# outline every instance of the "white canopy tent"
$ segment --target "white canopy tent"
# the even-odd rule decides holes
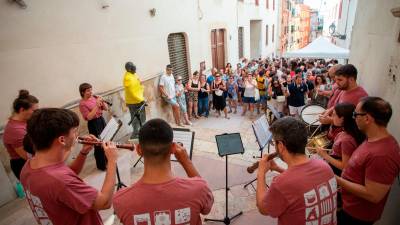
[[[287,52],[283,54],[283,57],[288,58],[327,58],[344,59],[348,59],[349,57],[349,50],[344,48],[339,47],[330,42],[326,37],[320,36],[311,43],[305,47],[301,49],[292,51],[291,52]]]

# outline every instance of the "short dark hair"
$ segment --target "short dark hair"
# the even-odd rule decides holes
[[[92,88],[92,85],[88,83],[82,83],[81,85],[80,83],[79,90],[80,96],[83,97],[86,90]]]
[[[13,109],[14,113],[18,113],[21,108],[25,109],[26,110],[30,108],[35,104],[39,103],[39,100],[34,96],[29,94],[29,91],[23,89],[19,91],[19,93],[18,97],[14,100],[13,105]]]
[[[369,97],[365,97],[360,100],[361,106],[361,110],[366,113],[373,117],[377,125],[386,127],[390,120],[392,115],[392,108],[390,104],[390,103],[379,97],[371,97],[367,96]]]
[[[171,64],[167,64],[169,65],[166,65],[166,69],[172,69],[172,65]]]
[[[139,132],[139,144],[142,150],[143,150],[143,154],[145,158],[164,158],[170,155],[169,154],[173,139],[173,131],[170,125],[165,121],[161,119],[153,119],[146,122],[142,127]]]
[[[342,76],[348,78],[353,77],[356,81],[358,72],[355,66],[351,64],[345,64],[347,65],[340,66],[335,72],[335,76]]]
[[[127,71],[132,73],[136,73],[136,66],[131,62],[127,62],[125,65],[126,72]]]
[[[27,121],[27,132],[33,144],[36,151],[39,151],[50,148],[54,140],[60,136],[68,134],[72,128],[78,127],[79,123],[79,119],[77,115],[72,111],[67,109],[53,108],[44,108],[37,110],[33,113],[31,118]]]
[[[270,127],[270,131],[272,132],[273,138],[277,141],[282,141],[283,143],[290,153],[295,154],[305,154],[305,149],[307,142],[308,138],[308,134],[307,129],[304,123],[299,120],[292,117],[286,116],[275,121]]]

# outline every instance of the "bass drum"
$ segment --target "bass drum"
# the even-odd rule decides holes
[[[319,115],[321,115],[326,109],[323,107],[317,104],[309,104],[311,105],[306,105],[302,110],[300,115],[300,119],[308,126],[306,127],[315,128],[316,128],[320,126],[321,124],[319,121]]]

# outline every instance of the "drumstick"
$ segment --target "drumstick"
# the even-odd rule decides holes
[[[302,115],[321,115],[323,113],[305,113]]]
[[[306,147],[307,149],[311,150],[315,150],[318,148],[316,147]],[[321,149],[321,150],[326,151],[332,151],[332,149],[322,148]]]

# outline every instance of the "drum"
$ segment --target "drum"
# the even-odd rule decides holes
[[[327,132],[324,132],[315,136],[308,140],[307,147],[316,147],[327,148],[331,143],[327,136]]]
[[[323,107],[319,105],[315,104],[309,104],[311,105],[306,105],[302,110],[300,116],[300,118],[307,126],[312,127],[317,127],[322,124],[319,121],[319,115],[321,115],[326,109]]]

